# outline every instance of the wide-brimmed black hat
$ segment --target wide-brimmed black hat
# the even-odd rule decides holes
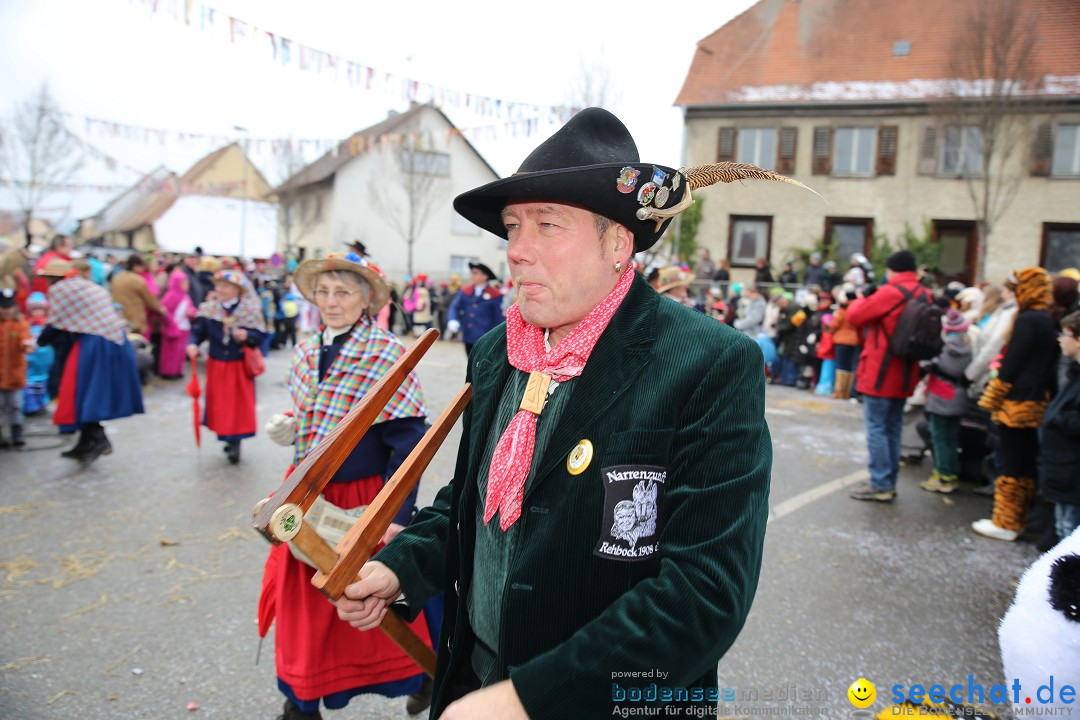
[[[679,203],[685,189],[683,178],[675,169],[665,166],[641,163],[635,142],[622,122],[611,113],[600,108],[587,108],[577,114],[526,158],[515,175],[487,184],[457,197],[453,206],[461,215],[486,230],[505,239],[506,233],[501,212],[510,199],[550,200],[578,205],[622,224],[633,232],[635,253],[649,248],[659,239],[670,222],[668,218],[658,225],[654,219],[641,220],[638,211],[644,208],[671,208]]]
[[[498,279],[496,275],[486,264],[477,262],[478,263],[469,262],[468,265],[471,270],[478,270],[486,274],[489,280],[493,280]]]

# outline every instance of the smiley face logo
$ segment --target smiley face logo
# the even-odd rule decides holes
[[[848,692],[849,701],[857,708],[867,708],[876,700],[876,687],[864,678],[859,678],[849,687]]]

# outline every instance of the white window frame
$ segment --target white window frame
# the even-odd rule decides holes
[[[939,157],[939,174],[949,176],[982,176],[981,131],[978,126],[970,125],[963,126],[946,126],[941,145],[941,151]],[[972,169],[964,166],[964,159],[972,151],[969,145],[973,142],[978,142],[978,148],[973,152],[979,166]],[[947,167],[947,159],[955,153],[955,167]],[[959,148],[955,148],[955,134],[959,131],[960,141]]]
[[[858,177],[871,177],[875,175],[876,161],[877,128],[869,126],[848,126],[835,128],[833,142],[832,174],[837,176]],[[850,167],[843,167],[840,162],[840,149],[844,142],[845,135],[851,137]],[[858,169],[860,155],[865,153],[867,165],[865,169]]]
[[[736,162],[753,164],[768,170],[775,170],[777,165],[778,145],[778,132],[776,127],[762,127],[760,128],[740,128],[736,140]],[[763,146],[766,136],[771,136],[771,152],[769,157],[763,157]]]
[[[1051,177],[1080,177],[1080,124],[1062,124],[1057,126],[1053,151]],[[1071,147],[1063,141],[1063,135],[1071,135]]]

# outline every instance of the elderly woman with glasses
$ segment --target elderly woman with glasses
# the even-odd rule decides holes
[[[389,697],[411,695],[406,709],[415,713],[427,708],[431,688],[421,670],[383,633],[360,633],[338,618],[335,607],[309,583],[315,570],[283,545],[272,548],[266,564],[259,608],[259,632],[263,637],[276,620],[276,666],[279,688],[286,697],[283,719],[319,718],[320,703],[331,709],[343,708],[353,695],[370,692]],[[323,324],[315,334],[297,346],[286,378],[295,408],[289,413],[273,415],[265,429],[277,444],[294,446],[293,468],[312,451],[405,351],[399,340],[372,320],[389,300],[389,289],[377,268],[351,252],[347,256],[305,261],[296,271],[295,284],[304,297],[318,306]],[[412,372],[365,436],[359,442],[323,491],[322,501],[358,517],[425,434],[427,412],[416,376]],[[414,511],[415,493],[402,507],[383,540],[388,541],[408,523]],[[419,636],[430,643],[429,623],[419,617],[413,627]]]

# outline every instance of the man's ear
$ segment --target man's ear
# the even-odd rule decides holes
[[[619,223],[614,223],[615,234],[614,255],[617,260],[627,261],[633,254],[634,237],[632,232],[625,226]]]

